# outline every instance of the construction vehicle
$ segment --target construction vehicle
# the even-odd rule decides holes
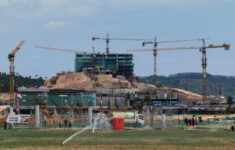
[[[144,115],[142,114],[138,114],[138,111],[134,112],[112,112],[113,117],[122,117],[124,118],[124,122],[127,123],[138,123],[142,125],[146,124],[145,123],[144,119]]]
[[[186,50],[199,49],[202,54],[202,65],[203,81],[203,101],[206,101],[206,70],[207,62],[206,53],[206,49],[211,48],[225,48],[223,49],[228,50],[230,49],[230,45],[228,44],[218,45],[214,45],[210,44],[209,46],[205,46],[205,39],[201,39],[203,40],[203,46],[199,46],[185,47],[166,48],[155,48],[155,50],[151,49],[145,49],[129,50],[126,51],[157,51],[174,50]],[[156,78],[156,73],[155,76]],[[156,68],[156,65],[155,66]]]
[[[14,98],[14,58],[16,54],[22,46],[23,45],[25,41],[23,39],[18,46],[10,53],[9,53],[8,57],[10,64],[10,114],[14,113],[13,112]]]

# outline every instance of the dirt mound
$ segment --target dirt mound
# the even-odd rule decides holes
[[[88,88],[88,89],[93,87],[91,80],[86,76],[82,73],[67,73],[65,74],[61,74],[51,78],[51,79],[45,81],[44,86],[48,87],[50,89],[59,89],[66,88],[81,89]]]
[[[143,92],[143,93],[147,92],[152,93],[156,91],[156,87],[154,85],[143,83],[136,82],[132,83],[134,84],[137,91],[138,92]]]
[[[103,88],[114,89],[118,89],[131,88],[131,83],[125,80],[121,80],[116,78],[114,78],[110,75],[98,75],[95,80],[96,80],[96,87]]]
[[[61,89],[65,88],[80,89],[90,89],[94,88],[113,89],[132,89],[136,91],[136,92],[145,93],[153,93],[156,91],[156,87],[153,85],[144,83],[134,82],[132,83],[126,80],[115,78],[114,78],[110,75],[98,75],[96,76],[94,81],[93,81],[83,73],[66,73],[62,74],[59,74],[55,76],[48,80],[46,80],[44,84],[47,88],[52,89]],[[179,97],[184,99],[201,100],[203,96],[192,92],[181,89],[165,87],[158,87],[158,91],[161,93],[168,93],[169,91],[173,91],[177,93]]]
[[[188,91],[182,89],[172,88],[173,90],[177,91],[180,97],[186,99],[187,99],[202,100],[203,96],[192,92]]]
[[[121,80],[113,77],[109,75],[97,75],[95,79],[95,81],[93,81],[83,73],[67,73],[65,74],[60,74],[51,78],[51,79],[45,81],[44,86],[45,86],[50,89],[60,89],[64,88],[83,89],[90,89],[95,87],[93,86],[100,88],[114,89],[131,88],[131,83],[125,80]]]

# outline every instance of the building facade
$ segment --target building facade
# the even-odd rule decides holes
[[[76,54],[75,59],[75,72],[85,72],[94,71],[93,69],[95,66],[97,73],[99,73],[108,72],[115,76],[117,75],[121,75],[127,77],[125,78],[129,78],[133,76],[133,66],[134,68],[133,59],[133,55],[131,54],[98,54],[98,53],[94,55],[92,54]]]

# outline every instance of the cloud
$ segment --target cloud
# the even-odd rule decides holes
[[[176,8],[181,7],[185,8],[198,6],[201,7],[207,7],[212,5],[216,3],[219,4],[233,3],[233,0],[0,0],[0,15],[8,16],[31,17],[40,17],[73,16],[84,17],[96,15],[102,13],[106,13],[111,11],[136,9],[137,10],[140,8],[151,8],[149,7],[155,8],[167,6],[172,6]]]
[[[97,6],[99,6],[97,2],[92,3],[91,1],[87,0],[36,0],[0,0],[0,16],[11,17],[16,17],[14,16],[26,18],[27,17],[45,17],[68,16],[72,16],[87,17],[88,15],[92,15],[97,14]]]
[[[6,7],[8,5],[8,1],[6,0],[0,0],[0,9],[2,7]]]
[[[52,20],[48,22],[45,26],[46,28],[55,29],[67,26],[71,24],[71,22],[69,21],[56,21]]]
[[[10,6],[22,4],[23,5],[33,5],[35,1],[36,0],[0,0],[0,7],[4,7],[2,8],[6,7],[10,7]]]
[[[207,7],[217,3],[217,4],[221,3],[220,4],[234,3],[234,0],[108,0],[110,1],[103,0],[99,0],[106,3],[106,5],[107,5],[112,8],[131,8],[140,7],[142,8],[147,7],[151,7],[156,8],[166,6],[172,6],[176,8],[180,7],[181,8],[193,7],[197,6],[202,7]]]

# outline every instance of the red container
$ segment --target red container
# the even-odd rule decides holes
[[[124,130],[124,118],[122,117],[114,117],[113,120],[113,129],[116,130]]]

